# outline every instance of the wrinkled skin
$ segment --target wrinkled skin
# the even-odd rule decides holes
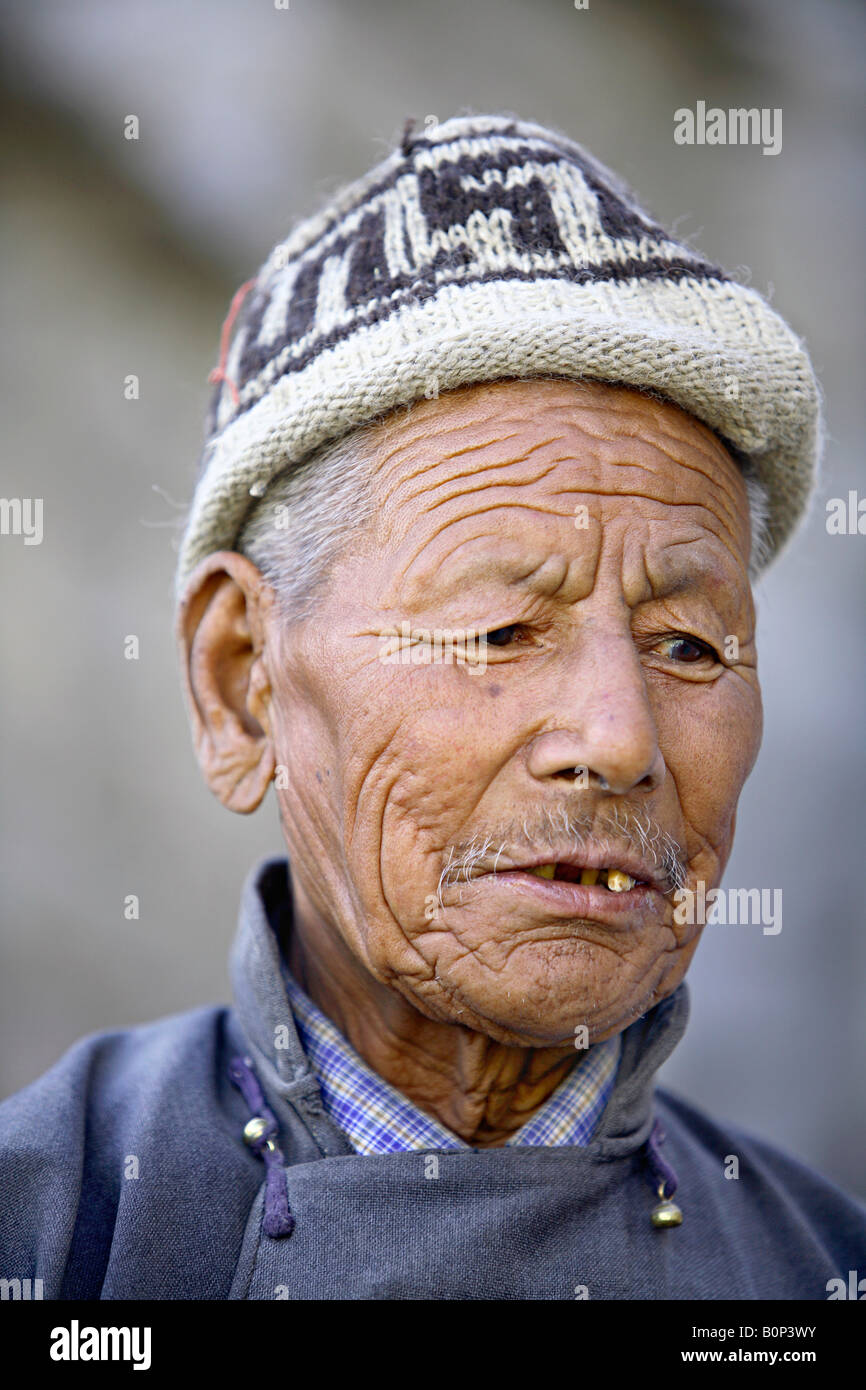
[[[592,1043],[614,1035],[677,987],[696,949],[701,927],[676,924],[670,889],[647,887],[613,923],[591,909],[576,915],[551,908],[537,882],[485,876],[436,888],[451,851],[488,834],[512,866],[546,861],[541,827],[565,812],[605,825],[612,811],[648,820],[679,846],[688,884],[718,885],[731,849],[738,796],[759,751],[761,716],[748,566],[750,535],[746,489],[735,462],[711,432],[678,408],[622,387],[538,380],[475,385],[397,412],[375,429],[375,523],[343,551],[313,616],[292,625],[281,616],[273,593],[247,558],[226,551],[205,560],[189,582],[179,628],[199,761],[213,791],[233,810],[254,810],[280,765],[288,769],[289,787],[276,791],[295,893],[296,928],[288,951],[295,975],[371,1066],[454,1132],[477,1147],[501,1144],[542,1105],[573,1063],[575,1026],[585,1023]],[[470,628],[498,634],[480,673],[458,663],[386,664],[382,635],[405,620],[415,629]]]

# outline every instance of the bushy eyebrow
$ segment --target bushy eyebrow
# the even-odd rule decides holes
[[[517,588],[532,596],[554,599],[565,584],[571,571],[566,555],[554,553],[531,557],[498,554],[470,549],[468,554],[455,558],[454,552],[440,559],[435,572],[424,579],[422,589],[425,599],[447,600],[475,582],[498,583],[508,588]],[[696,543],[705,539],[703,534],[668,542],[654,557],[644,557],[645,592],[632,602],[634,607],[690,594],[711,599],[726,597],[733,602],[738,602],[739,592],[734,566],[725,563],[719,553],[709,553]]]
[[[564,556],[546,555],[539,560],[477,552],[453,561],[446,557],[439,563],[435,574],[429,577],[428,588],[440,595],[447,595],[477,581],[499,582],[510,587],[524,587],[529,593],[553,596],[561,586],[568,571],[568,563]]]
[[[654,596],[672,597],[703,587],[705,591],[708,585],[713,588],[724,586],[730,588],[735,587],[737,578],[736,567],[729,557],[727,564],[718,552],[717,547],[697,546],[707,538],[702,536],[684,537],[669,541],[654,558],[656,575],[646,573]],[[682,551],[680,547],[688,547],[688,551]],[[676,557],[671,552],[680,552]]]

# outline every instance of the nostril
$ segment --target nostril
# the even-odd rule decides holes
[[[571,783],[588,786],[590,777],[594,776],[586,765],[578,765],[576,766],[570,766],[557,769],[551,774],[556,778],[561,779]]]

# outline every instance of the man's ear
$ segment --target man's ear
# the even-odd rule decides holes
[[[197,757],[208,785],[225,807],[241,813],[253,812],[260,803],[274,774],[276,762],[270,731],[269,712],[271,689],[264,657],[265,621],[274,601],[273,591],[250,560],[236,552],[220,551],[203,559],[190,578],[179,605],[176,636]]]

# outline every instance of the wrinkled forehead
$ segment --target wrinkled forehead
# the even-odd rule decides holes
[[[748,500],[742,473],[725,447],[708,428],[672,404],[623,387],[549,380],[502,382],[455,391],[386,420],[374,436],[375,545],[379,553],[390,553],[405,570],[447,561],[459,551],[478,550],[472,539],[496,536],[503,558],[507,551],[519,566],[522,546],[544,553],[545,540],[561,538],[564,523],[589,556],[605,534],[613,545],[653,551],[658,567],[710,565],[706,554],[715,555],[721,569],[747,570],[750,541]]]

